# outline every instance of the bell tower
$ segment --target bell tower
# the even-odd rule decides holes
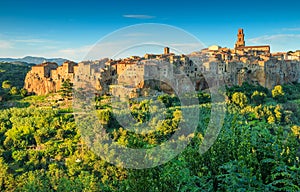
[[[164,54],[166,55],[170,53],[170,51],[169,47],[165,47],[164,50]]]
[[[238,31],[237,38],[238,38],[236,44],[235,43],[235,48],[244,47],[245,46],[244,33],[242,28],[241,27]]]

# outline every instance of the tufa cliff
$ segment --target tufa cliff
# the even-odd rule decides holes
[[[33,93],[39,95],[45,95],[45,94],[59,91],[63,82],[67,79],[70,79],[72,83],[74,79],[74,75],[77,69],[78,64],[75,63],[71,61],[66,61],[60,66],[59,66],[55,63],[50,62],[46,62],[32,67],[31,71],[28,72],[25,79],[25,83],[24,87],[29,93]]]

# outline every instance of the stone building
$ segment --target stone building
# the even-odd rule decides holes
[[[30,93],[34,93],[38,95],[44,95],[50,93],[58,92],[60,89],[63,82],[68,79],[72,82],[73,82],[74,78],[74,74],[76,73],[77,68],[77,64],[71,61],[66,61],[61,65],[63,66],[59,66],[55,63],[46,62],[39,65],[33,66],[31,70],[27,74],[25,80],[24,88]]]
[[[235,45],[235,51],[240,54],[247,53],[249,53],[253,55],[257,55],[261,54],[270,53],[270,47],[269,45],[253,46],[245,46],[245,37],[243,29],[240,29],[238,30],[237,41]]]
[[[55,69],[59,66],[55,63],[49,62],[44,62],[44,63],[37,65],[33,66],[31,70],[33,74],[39,74],[41,78],[42,77],[49,78],[51,73],[51,70]]]
[[[227,86],[240,85],[244,82],[259,84],[270,89],[279,84],[288,83],[300,82],[300,51],[284,53],[270,53],[270,46],[266,45],[252,46],[246,46],[244,30],[239,28],[234,49],[214,45],[202,50],[194,52],[188,55],[176,55],[170,51],[169,47],[165,47],[162,54],[145,54],[144,57],[134,56],[117,60],[113,60],[107,58],[95,61],[85,61],[78,64],[68,61],[59,66],[54,63],[45,63],[32,67],[32,70],[27,74],[25,82],[25,88],[30,92],[40,95],[59,91],[61,85],[66,79],[70,79],[79,88],[87,88],[97,94],[109,94],[121,97],[135,97],[142,94],[147,90],[152,89],[164,91],[170,93],[177,91],[191,90],[191,86],[197,90],[206,89],[209,87],[218,85],[225,82]]]

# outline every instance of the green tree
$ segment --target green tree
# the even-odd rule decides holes
[[[17,87],[12,87],[10,90],[10,94],[13,95],[17,95],[19,93],[19,89],[18,91]]]
[[[281,85],[278,85],[274,87],[272,91],[272,97],[279,102],[284,103],[282,102],[286,102],[286,98],[285,94]]]
[[[244,93],[240,92],[237,92],[233,94],[232,97],[232,102],[238,106],[242,108],[245,107],[248,101],[247,97]]]
[[[59,91],[62,97],[66,99],[70,98],[71,96],[72,98],[72,89],[73,83],[71,83],[70,79],[66,79],[62,84],[60,91]]]
[[[294,135],[300,139],[300,126],[295,125],[293,126],[292,126],[291,130]]]
[[[20,95],[24,97],[26,96],[28,92],[27,91],[26,89],[22,88],[20,91]]]
[[[256,104],[263,104],[267,95],[263,92],[260,92],[256,90],[256,92],[255,90],[251,96],[252,101]]]
[[[8,80],[6,80],[2,82],[2,88],[7,90],[11,88],[11,86],[12,86],[10,81]]]
[[[12,189],[15,184],[13,178],[13,176],[10,172],[9,174],[9,167],[7,163],[6,163],[2,157],[0,159],[0,191],[5,191],[5,190],[9,191],[13,191]]]

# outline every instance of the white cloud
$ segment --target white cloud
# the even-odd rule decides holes
[[[127,18],[142,19],[150,19],[155,18],[155,16],[147,15],[142,15],[130,14],[126,14],[128,15],[123,15],[123,17]]]
[[[281,30],[288,31],[300,31],[300,27],[295,27],[297,28],[284,28]]]
[[[300,38],[300,34],[278,34],[274,35],[267,35],[259,37],[248,39],[248,42],[253,43],[262,43],[278,41],[287,40],[296,39]]]
[[[45,44],[49,45],[50,44],[60,44],[64,42],[61,42],[48,39],[14,39],[10,41],[17,43],[18,43],[22,44],[21,43],[29,45]]]
[[[172,43],[174,44],[170,44],[170,46],[177,47],[183,47],[196,48],[200,46],[204,46],[202,44],[198,43]]]
[[[72,48],[64,49],[59,50],[57,54],[55,55],[61,55],[61,57],[62,57],[78,61],[80,61],[84,60],[84,59],[92,47],[91,45],[87,45],[85,46],[80,47],[76,48]]]
[[[259,37],[249,39],[246,41],[252,44],[259,45],[263,44],[270,45],[273,52],[274,51],[283,51],[300,49],[300,34],[278,34],[274,35],[267,35]]]
[[[120,58],[124,56],[123,53],[128,53],[128,49],[130,50],[130,46],[129,48],[126,46],[131,44],[129,40],[120,40],[122,41],[99,42],[95,44],[91,45],[87,45],[76,48],[65,49],[59,50],[58,54],[55,55],[63,55],[60,57],[62,57],[77,61],[90,60],[95,60],[105,58]],[[130,53],[128,56],[131,55]]]
[[[129,33],[122,35],[125,37],[141,37],[150,36],[153,34],[147,33]]]
[[[49,40],[39,39],[17,39],[12,41],[23,43],[44,43],[49,42]]]
[[[11,41],[7,40],[0,40],[0,49],[8,49],[13,48],[13,43]]]
[[[58,47],[56,46],[46,45],[41,48],[46,49],[54,50],[52,49],[58,49]]]
[[[181,53],[188,54],[192,52],[197,51],[198,51],[204,48],[205,48],[204,44],[199,43],[195,42],[197,43],[173,43],[169,45],[171,49],[173,48],[177,50],[179,55]]]
[[[1,40],[0,38],[0,47],[1,49],[5,49],[16,48],[20,50],[20,49],[24,49],[28,50],[32,49],[32,50],[44,48],[42,49],[54,49],[59,47],[57,46],[64,43],[62,42],[46,39],[20,39],[14,38],[14,39],[6,37],[5,36],[6,40]]]

